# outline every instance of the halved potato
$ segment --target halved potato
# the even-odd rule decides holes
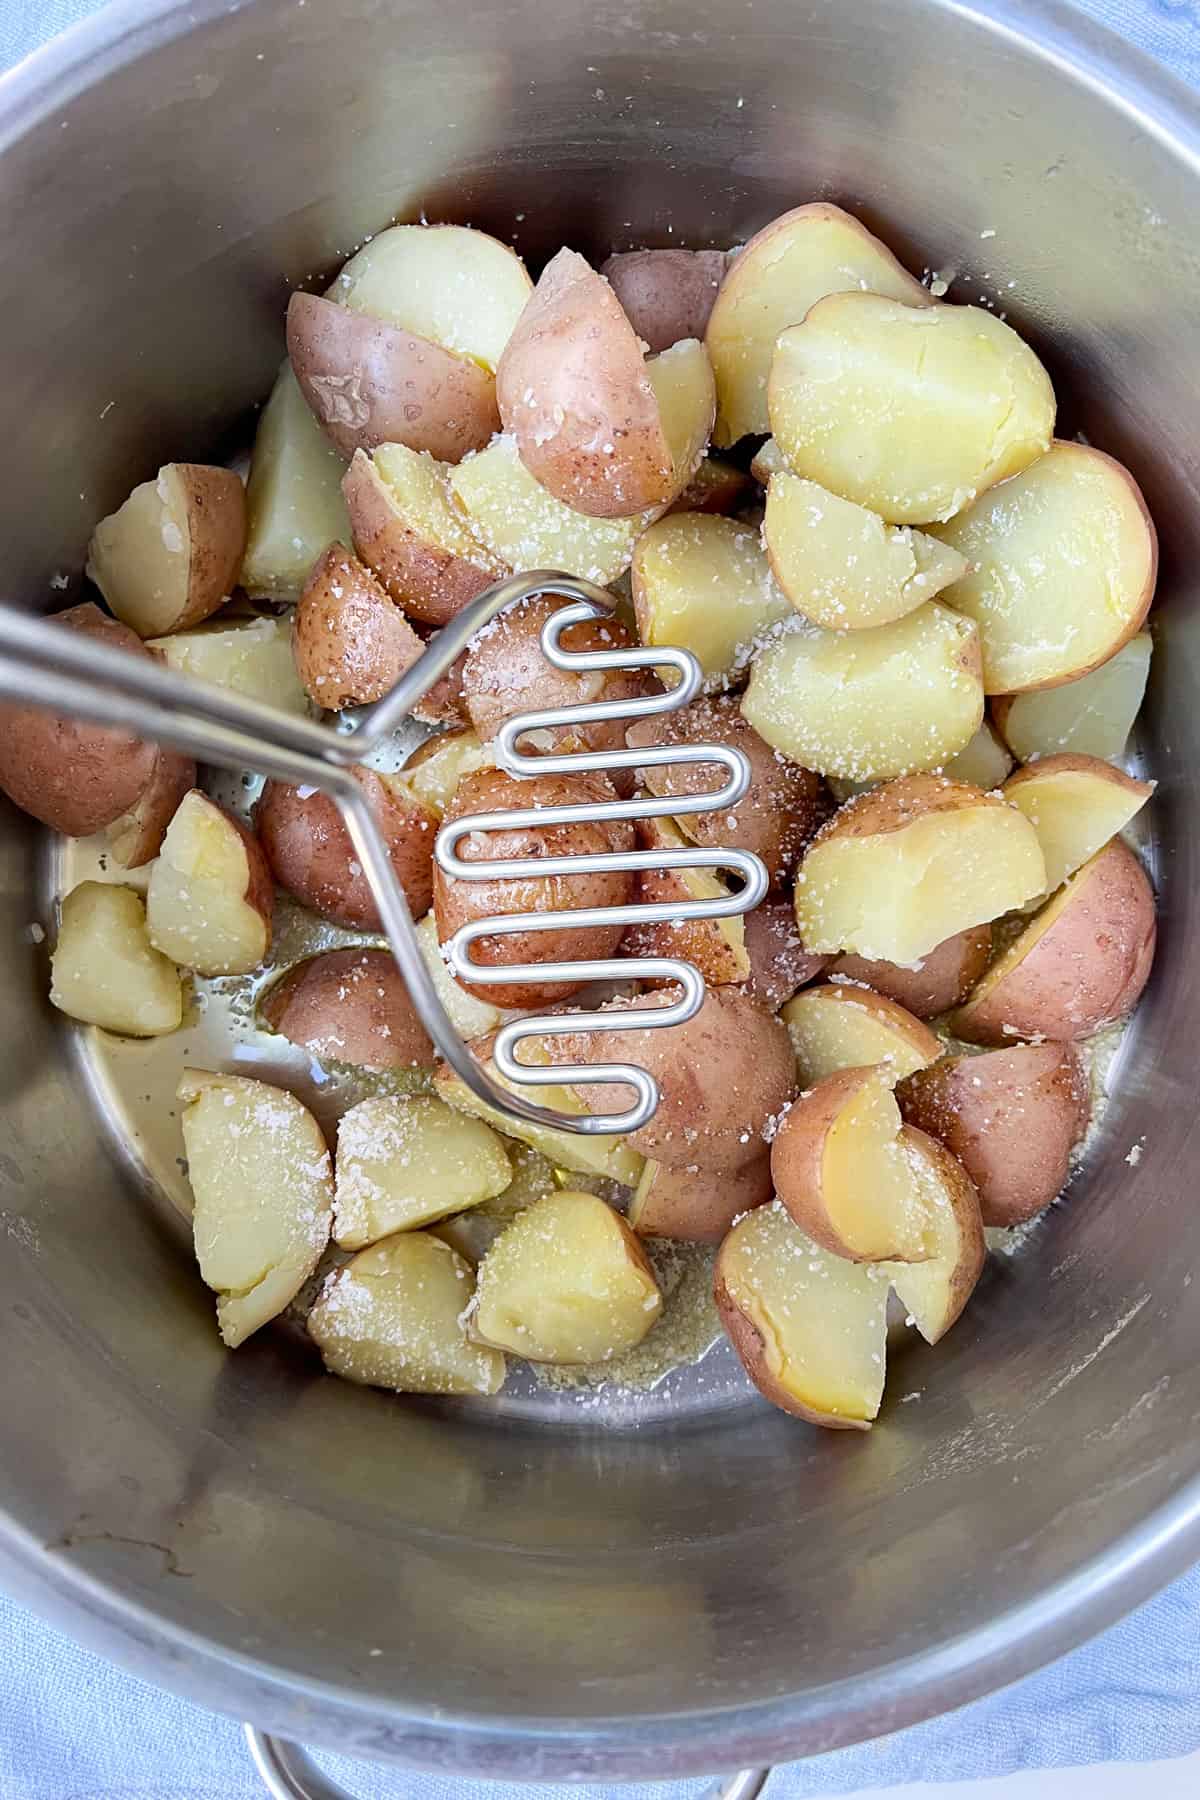
[[[175,671],[265,703],[296,716],[310,717],[311,709],[297,673],[292,651],[292,627],[290,618],[267,615],[226,623],[214,621],[195,630],[148,641],[148,647]]]
[[[452,974],[444,958],[438,936],[435,916],[431,910],[416,925],[416,935],[419,947],[436,991],[455,1029],[466,1040],[481,1038],[496,1030],[501,1020],[501,1013],[497,1006],[470,993]]]
[[[608,258],[598,271],[611,287],[633,329],[652,353],[669,348],[680,340],[703,337],[726,267],[726,253],[718,250],[697,251],[667,248],[616,253]]]
[[[246,492],[239,477],[227,469],[191,463],[169,463],[160,469],[156,478],[137,486],[119,509],[96,525],[88,550],[87,571],[119,619],[145,639],[195,624],[217,611],[237,583],[247,536]]]
[[[415,1094],[406,1096],[382,1095],[363,1100],[342,1115],[337,1136],[334,1238],[344,1248],[357,1249],[397,1231],[415,1228],[465,1210],[502,1193],[510,1185],[512,1170],[501,1139],[482,1119],[466,1117],[435,1096]]]
[[[462,676],[468,654],[465,649],[458,655],[445,673],[412,705],[412,716],[423,723],[457,726],[464,726],[468,723],[462,687]]]
[[[1000,787],[1012,769],[1014,760],[986,717],[976,733],[962,749],[943,763],[940,772],[952,780],[967,782],[986,791]]]
[[[518,1214],[491,1247],[479,1268],[475,1305],[469,1324],[473,1337],[534,1361],[561,1364],[605,1362],[639,1344],[659,1318],[663,1299],[642,1246],[621,1215],[591,1193],[567,1190],[543,1198]]]
[[[293,653],[296,670],[305,691],[318,706],[332,711],[381,699],[422,655],[426,646],[372,573],[341,544],[333,544],[322,554],[305,585],[294,619]]]
[[[792,1104],[771,1146],[771,1172],[777,1195],[801,1229],[831,1253],[861,1262],[925,1260],[933,1251],[927,1202],[914,1176],[901,1139],[901,1116],[891,1092],[892,1071],[874,1067],[843,1067],[821,1079]]]
[[[990,924],[983,924],[958,933],[931,949],[911,966],[849,954],[837,957],[829,971],[829,980],[854,982],[892,999],[920,1020],[935,1017],[960,1004],[984,974],[992,953],[992,930]]]
[[[400,444],[384,444],[371,456],[357,452],[342,483],[356,552],[406,614],[427,624],[443,626],[477,595],[510,569],[483,546],[452,502],[447,483],[452,472],[450,466]]]
[[[749,980],[751,965],[745,941],[745,917],[731,913],[726,918],[666,919],[627,927],[619,951],[632,959],[651,957],[676,957],[692,963],[710,988]],[[684,868],[643,869],[636,878],[638,903],[669,905],[720,898],[732,904],[729,885],[714,869]],[[638,820],[638,847],[677,850],[687,849],[687,841],[670,818]]]
[[[920,1334],[931,1344],[940,1340],[961,1315],[984,1267],[987,1251],[978,1193],[961,1163],[938,1140],[912,1126],[904,1126],[900,1138],[912,1172],[925,1198],[933,1247],[930,1257],[921,1263],[885,1263],[880,1265]]]
[[[256,839],[242,824],[196,788],[183,798],[164,836],[159,857],[151,869],[146,905],[148,930],[152,944],[177,964],[209,977],[244,974],[260,966],[270,946],[274,891],[267,863]]]
[[[672,512],[694,512],[729,514],[751,496],[752,479],[737,466],[707,455],[701,462],[681,494],[668,510]]]
[[[239,581],[249,594],[297,601],[314,562],[332,541],[349,541],[351,527],[340,484],[347,464],[322,431],[298,385],[289,363],[285,361],[260,419],[254,443],[246,494],[248,532]]]
[[[521,259],[507,245],[481,231],[457,225],[404,225],[379,233],[345,264],[328,295],[346,308],[389,323],[494,371],[533,288]]]
[[[332,1218],[333,1184],[329,1153],[316,1120],[292,1093],[253,1079],[193,1069],[184,1071],[177,1092],[194,1205],[193,1224],[196,1254],[202,1278],[217,1294],[218,1325],[226,1346],[236,1347],[289,1304],[314,1270],[328,1243]]]
[[[294,965],[268,987],[258,1002],[258,1014],[267,1027],[308,1050],[319,1059],[375,1070],[433,1067],[436,1054],[420,1022],[399,969],[390,951],[355,947],[318,953]]]
[[[307,1328],[331,1373],[356,1382],[406,1392],[444,1394],[495,1394],[503,1384],[507,1366],[501,1352],[470,1342],[460,1318],[475,1292],[475,1276],[468,1260],[431,1233],[413,1232],[395,1235],[364,1250],[329,1277],[308,1316]]]
[[[640,537],[632,557],[632,590],[639,634],[643,644],[680,646],[695,653],[710,685],[723,685],[753,656],[758,645],[774,626],[794,616],[792,607],[775,580],[756,529],[712,514],[676,513],[650,526]]]
[[[322,917],[349,928],[379,931],[382,927],[375,903],[336,802],[321,790],[269,780],[255,808],[255,823],[269,867],[279,885]],[[427,912],[433,895],[432,859],[437,817],[411,795],[402,776],[381,774],[361,766],[353,773],[368,799],[414,918]]]
[[[938,602],[930,602],[892,623],[852,632],[830,632],[802,624],[763,649],[752,665],[750,682],[742,701],[742,713],[769,744],[805,767],[861,782],[937,767],[969,741],[982,722],[983,700],[977,633],[972,623]]]
[[[797,611],[814,624],[833,631],[852,631],[887,624],[910,612],[967,573],[967,560],[935,538],[906,526],[889,526],[875,513],[797,475],[781,472],[770,477],[763,528],[764,543],[777,580]]]
[[[952,936],[1001,916],[1045,889],[1045,863],[1033,828],[1014,806],[970,786],[926,774],[888,783],[846,804],[821,831],[806,853],[795,888],[797,920],[804,940],[815,951],[847,950],[871,958],[911,966]]]
[[[1121,757],[1144,697],[1153,645],[1150,633],[1143,630],[1107,661],[1088,674],[1050,689],[992,698],[991,709],[995,724],[1015,756],[1024,763],[1044,755],[1066,752],[1094,755],[1113,762]]]
[[[195,760],[180,753],[159,748],[150,781],[131,807],[105,828],[108,845],[114,861],[123,869],[141,868],[158,855],[167,829],[185,795],[196,785],[197,773]]]
[[[1053,432],[1055,401],[1049,378],[1032,350],[994,312],[958,305],[915,307],[865,292],[834,294],[780,334],[771,368],[768,402],[771,429],[790,469],[899,525],[949,520],[985,490],[1024,469],[1047,449]]]
[[[1067,753],[1048,757],[1018,771],[1004,786],[1004,797],[1027,817],[1037,833],[1046,865],[1046,893],[1050,893],[1128,825],[1154,793],[1154,784],[1138,781],[1099,758]]]
[[[1054,686],[1085,675],[1110,659],[1139,631],[1152,601],[1157,569],[1157,537],[1139,487],[1126,469],[1099,449],[1059,440],[1037,461],[939,530],[938,537],[965,556],[971,570],[946,593],[947,601],[979,624],[986,692],[1001,695]]]
[[[880,1406],[885,1378],[887,1277],[877,1266],[853,1262],[827,1252],[798,1228],[780,1202],[758,1207],[736,1224],[721,1246],[715,1265],[715,1299],[724,1327],[749,1377],[768,1400],[790,1414],[823,1426],[868,1429]]]
[[[749,991],[775,1012],[800,989],[823,973],[830,963],[828,956],[810,952],[805,945],[797,927],[793,900],[789,897],[764,901],[743,919],[745,944],[751,967],[748,983]]]
[[[640,1236],[665,1238],[687,1242],[720,1243],[739,1216],[771,1200],[773,1193],[769,1154],[764,1146],[763,1153],[737,1169],[716,1170],[698,1166],[675,1168],[648,1158],[629,1206],[628,1223]]]
[[[1132,1010],[1146,985],[1154,957],[1156,933],[1154,894],[1138,859],[1118,837],[1113,839],[1070,878],[989,970],[965,1004],[950,1018],[953,1031],[968,1041],[999,1045],[1017,1039],[1068,1041],[1086,1037]]]
[[[732,444],[745,435],[769,430],[767,381],[780,332],[804,319],[810,308],[827,294],[863,289],[921,309],[932,305],[928,292],[860,222],[837,206],[819,201],[793,209],[762,228],[737,255],[725,277],[709,321],[705,341],[716,372],[719,406],[713,441],[719,446]]]
[[[79,884],[63,899],[57,943],[51,957],[51,1003],[71,1018],[128,1036],[155,1037],[176,1030],[182,1021],[183,985],[178,968],[150,944],[142,898],[132,889],[90,881]]]
[[[402,771],[409,791],[423,804],[440,816],[445,812],[459,783],[466,776],[492,764],[492,752],[483,745],[473,729],[464,728],[445,732],[427,739],[409,756]]]
[[[942,1052],[942,1043],[921,1021],[897,1002],[867,988],[846,984],[824,984],[805,990],[782,1009],[781,1017],[789,1032],[797,1061],[797,1075],[801,1088],[810,1088],[837,1070],[878,1066],[891,1084],[935,1060]]]

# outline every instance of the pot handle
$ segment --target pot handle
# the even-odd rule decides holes
[[[352,1800],[345,1790],[326,1776],[298,1744],[263,1732],[247,1723],[243,1729],[252,1760],[272,1800]],[[771,1772],[769,1768],[745,1770],[726,1778],[712,1790],[705,1800],[757,1800]]]

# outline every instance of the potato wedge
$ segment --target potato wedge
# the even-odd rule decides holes
[[[450,463],[485,445],[500,427],[493,374],[469,358],[450,352],[429,339],[316,295],[294,292],[287,310],[288,355],[302,393],[329,440],[346,457],[396,441]]]
[[[226,623],[218,621],[169,637],[148,640],[148,646],[173,670],[273,706],[294,716],[309,717],[312,713],[295,665],[292,649],[292,623],[288,617],[264,616]]]
[[[457,225],[404,225],[379,233],[345,264],[329,291],[329,297],[345,307],[397,326],[494,372],[533,288],[522,261],[507,245],[481,231]]]
[[[771,431],[792,471],[874,511],[890,524],[923,524],[951,519],[980,494],[1023,469],[1046,451],[1054,429],[1055,401],[1049,378],[1032,350],[995,314],[980,308],[954,305],[915,307],[869,293],[839,293],[818,302],[802,321],[781,332],[771,368],[768,398]]]
[[[716,1260],[714,1293],[723,1325],[750,1379],[772,1404],[811,1423],[838,1428],[868,1429],[881,1404],[885,1376],[887,1279],[876,1266],[852,1262],[824,1250],[797,1227],[782,1205],[777,1202],[754,1209],[735,1226],[722,1244]]]
[[[590,1193],[566,1190],[537,1201],[517,1215],[494,1243],[479,1267],[475,1306],[468,1326],[476,1339],[535,1361],[561,1364],[607,1362],[642,1341],[659,1317],[663,1298],[640,1243],[621,1215]]]
[[[1022,762],[1061,752],[1093,755],[1113,762],[1122,757],[1145,693],[1153,646],[1150,633],[1142,630],[1106,662],[1087,675],[1050,689],[992,698],[991,707],[994,723],[1014,755]]]
[[[115,615],[145,639],[200,623],[222,605],[238,580],[247,538],[246,492],[239,477],[226,469],[190,463],[173,463],[162,466],[155,480],[138,485],[121,507],[97,525],[88,548],[87,573],[100,589]]]
[[[428,625],[443,626],[489,585],[508,571],[508,566],[487,551],[452,503],[447,484],[451,466],[399,444],[381,445],[372,456],[357,452],[342,483],[356,552],[406,614]]]
[[[713,441],[719,446],[730,445],[745,435],[770,430],[767,400],[768,379],[779,333],[804,319],[810,308],[823,297],[840,291],[863,289],[921,309],[932,305],[928,292],[858,220],[834,205],[819,201],[793,209],[762,228],[731,262],[710,318],[705,341],[716,373],[719,405]]]
[[[780,473],[770,477],[763,528],[764,541],[775,577],[797,612],[812,623],[832,631],[853,631],[888,624],[912,611],[967,573],[966,559],[939,540],[909,526],[887,526],[878,515],[796,474]]]
[[[248,973],[262,963],[270,946],[274,891],[266,859],[250,830],[196,788],[186,794],[170,823],[150,875],[146,905],[148,932],[153,946],[177,964],[209,977]]]
[[[960,1316],[977,1283],[986,1261],[987,1249],[978,1194],[961,1163],[938,1140],[912,1126],[904,1126],[900,1137],[911,1169],[925,1197],[934,1245],[930,1258],[920,1263],[884,1263],[878,1266],[886,1272],[896,1294],[909,1313],[909,1321],[931,1345],[939,1341]]]
[[[141,868],[158,855],[167,829],[185,795],[196,785],[197,771],[195,761],[181,753],[159,748],[150,781],[131,807],[105,828],[111,856],[119,867],[127,869]]]
[[[1154,894],[1138,859],[1119,838],[1114,838],[1069,879],[990,969],[964,1005],[950,1017],[952,1030],[967,1041],[1000,1045],[1016,1039],[1067,1041],[1084,1038],[1133,1010],[1149,978],[1155,950],[1156,932]]]
[[[354,929],[381,931],[378,911],[337,805],[328,795],[316,789],[294,787],[269,780],[255,808],[255,822],[262,848],[275,880],[298,901],[330,921]],[[360,766],[353,773],[366,794],[414,918],[426,913],[432,900],[432,859],[438,819],[409,793],[402,776],[384,775]]]
[[[412,1232],[396,1235],[358,1253],[347,1266],[330,1276],[308,1316],[307,1328],[331,1373],[359,1383],[415,1393],[490,1395],[501,1389],[506,1373],[505,1359],[499,1351],[470,1342],[460,1319],[474,1292],[475,1278],[470,1263],[454,1249],[428,1232]]]
[[[781,1012],[795,1051],[799,1086],[807,1089],[840,1069],[878,1067],[890,1084],[932,1062],[941,1054],[942,1044],[932,1031],[895,1001],[869,989],[842,983],[814,986],[797,995]]]
[[[194,1203],[193,1224],[196,1255],[203,1280],[217,1293],[218,1326],[226,1346],[235,1348],[288,1305],[312,1273],[328,1243],[332,1218],[333,1184],[329,1153],[317,1122],[294,1094],[257,1080],[201,1070],[184,1070],[177,1093]]]
[[[1110,659],[1140,630],[1153,597],[1157,568],[1157,537],[1139,487],[1126,469],[1098,449],[1059,440],[1036,462],[939,529],[937,535],[966,558],[971,570],[946,593],[946,601],[979,625],[985,689],[990,694],[1005,695],[1054,686],[1084,676]]]
[[[260,419],[254,443],[246,494],[248,533],[239,579],[248,594],[293,601],[299,598],[313,564],[330,543],[350,541],[351,527],[341,487],[347,463],[325,436],[303,396],[289,363],[285,361]]]
[[[870,781],[936,767],[965,746],[979,727],[984,709],[978,643],[972,623],[938,602],[930,602],[892,623],[852,632],[830,632],[802,624],[763,649],[752,665],[750,682],[742,701],[742,713],[773,748],[823,775]]]
[[[468,654],[464,649],[444,673],[412,707],[413,717],[424,723],[465,727],[468,722],[462,690],[462,676]]]
[[[940,772],[952,780],[968,783],[989,792],[1001,786],[1012,769],[1013,759],[989,720],[985,718],[976,733],[963,749],[942,763]]]
[[[342,1248],[358,1249],[394,1232],[412,1229],[469,1209],[504,1192],[511,1182],[512,1170],[501,1138],[481,1119],[467,1117],[431,1094],[387,1095],[365,1099],[345,1112],[338,1125],[333,1237]]]
[[[310,1051],[316,1059],[379,1071],[406,1068],[433,1068],[436,1059],[433,1047],[417,1015],[403,978],[390,951],[355,947],[321,952],[293,965],[259,997],[258,1017],[269,1029]]]
[[[874,960],[852,954],[836,957],[828,971],[831,982],[844,980],[863,986],[891,999],[921,1020],[935,1017],[960,1004],[984,974],[992,953],[992,929],[988,923],[964,930],[931,949],[914,964],[907,966],[883,960]]]
[[[373,574],[341,544],[333,544],[321,555],[304,587],[294,618],[293,653],[296,670],[305,692],[318,706],[333,711],[382,699],[424,652],[425,644]]]
[[[823,973],[829,965],[829,956],[809,952],[799,933],[792,898],[764,901],[744,918],[744,940],[750,964],[749,992],[773,1011],[777,1011],[800,989]]]
[[[644,645],[678,645],[695,653],[710,686],[725,685],[754,655],[759,642],[777,625],[795,614],[775,580],[755,529],[717,516],[680,512],[651,525],[640,537],[632,557],[632,588],[638,631]]]
[[[769,1154],[764,1147],[762,1154],[736,1169],[676,1168],[648,1159],[628,1209],[628,1222],[640,1237],[658,1237],[687,1242],[720,1243],[739,1216],[771,1200],[773,1193]]]
[[[767,437],[754,454],[750,464],[750,474],[764,488],[768,487],[771,477],[778,473],[789,472],[788,465],[778,445],[773,437]]]
[[[468,1041],[483,1037],[496,1030],[501,1021],[501,1013],[497,1006],[472,994],[454,977],[445,961],[438,938],[436,920],[431,910],[417,923],[416,932],[419,947],[441,1002],[457,1031]]]
[[[472,729],[463,727],[430,737],[409,756],[402,770],[408,790],[424,805],[439,817],[444,814],[460,781],[467,775],[492,765],[492,752],[485,747]]]
[[[610,285],[635,333],[652,353],[665,350],[683,339],[702,339],[726,268],[726,252],[715,250],[698,251],[668,248],[616,253],[608,258],[598,272]]]
[[[796,916],[803,940],[816,952],[846,950],[868,958],[910,966],[955,935],[1003,915],[1045,889],[1045,864],[1035,831],[1017,809],[996,796],[934,776],[920,775],[889,783],[845,805],[822,830],[807,851],[796,884]]]
[[[63,899],[57,942],[51,957],[51,1003],[70,1018],[124,1035],[142,1038],[159,1036],[176,1030],[182,1022],[183,985],[178,968],[150,944],[142,898],[132,889],[90,881],[79,884]]]
[[[705,458],[715,413],[715,386],[711,366],[703,345],[693,337],[677,343],[646,361],[646,375],[654,392],[671,466],[671,503],[678,499],[696,476]]]
[[[700,463],[684,490],[667,511],[671,512],[699,512],[725,515],[733,512],[753,494],[753,486],[750,476],[735,465],[707,455]]]
[[[1046,866],[1046,894],[1051,893],[1129,824],[1154,793],[1154,784],[1139,781],[1098,758],[1066,753],[1050,756],[1018,771],[1004,786],[1004,797],[1028,818],[1037,833]]]
[[[620,954],[631,958],[674,957],[693,963],[709,988],[748,981],[752,971],[745,940],[744,916],[732,914],[724,918],[668,919],[628,926],[620,945]],[[674,905],[696,900],[731,899],[729,884],[711,869],[664,868],[642,870],[637,879],[636,901],[647,904]],[[671,850],[687,849],[687,841],[670,818],[637,820],[638,847]]]

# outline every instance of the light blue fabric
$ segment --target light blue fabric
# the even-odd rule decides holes
[[[776,1771],[769,1792],[778,1799],[840,1794],[916,1780],[964,1780],[1031,1768],[1176,1757],[1200,1748],[1200,1570],[1195,1571],[1092,1644],[1005,1693],[893,1737]],[[234,1723],[189,1705],[85,1652],[13,1604],[0,1597],[0,1800],[260,1800],[263,1792]],[[1200,87],[1200,4],[1195,0],[1082,0],[1083,9],[1156,55]],[[324,1764],[362,1800],[518,1800],[529,1793],[488,1783],[469,1788],[328,1757]],[[0,67],[13,63],[46,39],[99,7],[88,0],[0,0]],[[620,1800],[692,1800],[707,1783],[619,1789]],[[570,1795],[589,1800],[614,1789],[536,1789],[547,1800]]]

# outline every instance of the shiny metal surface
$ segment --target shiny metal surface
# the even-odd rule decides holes
[[[1190,578],[1200,556],[1200,366],[1194,331],[1200,239],[1200,129],[1192,96],[1064,7],[1040,0],[753,0],[599,0],[433,8],[425,0],[148,4],[127,0],[0,83],[0,168],[18,225],[0,251],[6,335],[4,532],[7,591],[41,609],[59,572],[77,572],[91,522],[169,456],[217,454],[274,375],[285,294],[394,216],[473,219],[537,257],[564,240],[593,253],[644,242],[733,243],[785,206],[823,194],[852,203],[913,267],[954,271],[953,296],[990,296],[1045,354],[1063,397],[1063,423],[1127,460],[1145,485],[1165,551],[1145,755],[1158,780],[1159,965],[1086,1169],[1016,1258],[996,1258],[969,1313],[942,1345],[895,1356],[886,1416],[874,1433],[821,1436],[750,1402],[633,1431],[600,1428],[583,1405],[555,1429],[344,1388],[269,1332],[226,1357],[177,1235],[99,1139],[71,1041],[45,1011],[45,951],[27,940],[42,850],[13,818],[0,846],[3,940],[0,1348],[14,1377],[0,1395],[0,1580],[61,1624],[154,1679],[286,1736],[466,1774],[620,1778],[756,1765],[890,1730],[1011,1680],[1104,1625],[1200,1553],[1200,1215],[1193,1203],[1197,1118],[1200,638]]]

